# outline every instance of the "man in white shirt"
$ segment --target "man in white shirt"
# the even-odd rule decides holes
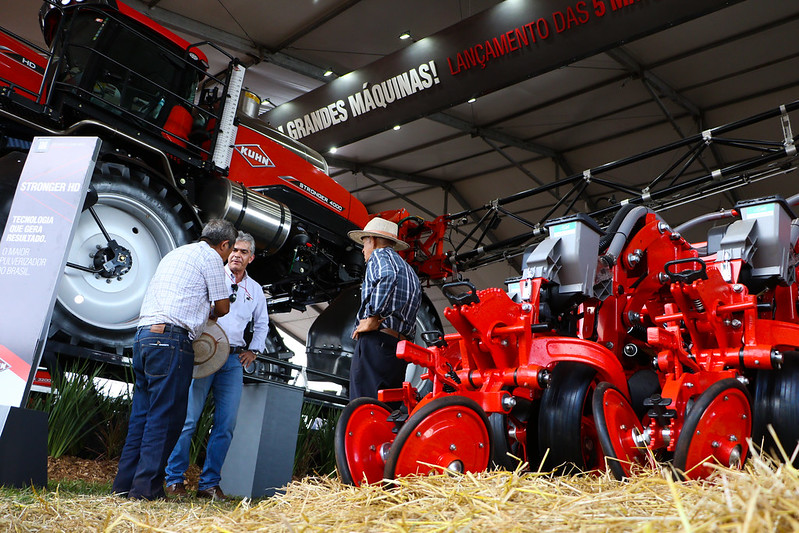
[[[248,276],[245,268],[254,260],[255,244],[253,237],[247,233],[239,232],[225,268],[230,294],[230,313],[216,321],[227,335],[231,349],[229,358],[222,368],[209,376],[192,380],[189,396],[189,407],[181,435],[169,459],[166,471],[167,495],[182,496],[187,495],[184,483],[184,473],[188,467],[191,441],[210,390],[213,390],[215,409],[213,423],[206,450],[206,456],[196,496],[217,500],[226,498],[219,485],[221,478],[221,470],[233,436],[243,385],[243,369],[256,359],[255,353],[264,350],[268,329],[268,318],[265,295],[260,284]],[[244,337],[246,328],[253,321],[253,336],[247,347]]]

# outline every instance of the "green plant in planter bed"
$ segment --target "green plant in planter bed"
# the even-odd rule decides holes
[[[37,393],[30,396],[29,408],[41,410],[48,413],[48,454],[56,459],[66,454],[76,454],[81,450],[83,439],[97,427],[98,421],[96,415],[100,412],[102,395],[97,390],[93,381],[100,373],[99,367],[89,371],[86,363],[77,362],[70,365],[62,372],[52,375],[52,391],[48,394]]]
[[[341,413],[341,409],[324,405],[319,403],[306,401],[302,407],[295,456],[293,475],[296,480],[309,475],[321,475],[326,476],[335,472],[335,450],[334,441],[336,425]]]

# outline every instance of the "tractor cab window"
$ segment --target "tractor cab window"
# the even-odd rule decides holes
[[[96,10],[78,11],[64,30],[63,59],[60,77],[61,85],[77,87],[81,95],[118,115],[131,115],[162,127],[174,105],[192,106],[200,73],[184,58],[185,51],[155,36],[147,35]]]

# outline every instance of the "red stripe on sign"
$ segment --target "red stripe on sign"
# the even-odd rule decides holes
[[[24,381],[26,382],[30,373],[31,365],[4,346],[0,344],[0,360],[5,361],[9,366],[8,370],[10,370]],[[0,367],[5,366],[0,363]]]
[[[33,385],[42,387],[47,388],[52,388],[52,380],[49,371],[45,370],[37,370],[34,377]]]

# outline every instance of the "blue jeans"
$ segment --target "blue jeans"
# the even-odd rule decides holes
[[[169,455],[179,435],[185,416],[194,358],[192,344],[185,330],[171,330],[160,334],[151,332],[145,327],[138,330],[135,337],[133,351],[133,364],[135,383],[132,407],[126,440],[119,462],[118,473],[111,488],[114,493],[138,499],[154,499],[164,497],[164,469]]]
[[[221,478],[221,469],[226,457],[232,438],[242,393],[243,381],[243,371],[238,354],[231,354],[223,367],[212,375],[192,381],[189,394],[189,406],[181,434],[175,447],[170,456],[166,470],[166,486],[184,482],[184,474],[189,465],[190,444],[210,390],[213,390],[214,406],[213,424],[206,449],[206,457],[199,481],[198,490],[204,490],[219,485]]]

